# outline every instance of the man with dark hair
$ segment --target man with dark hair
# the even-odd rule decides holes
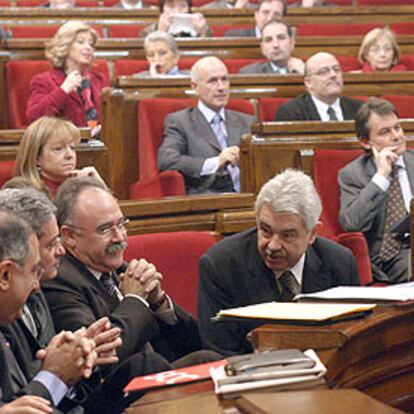
[[[360,231],[364,233],[368,243],[374,277],[377,281],[393,283],[407,282],[410,278],[409,260],[410,250],[409,238],[404,237],[397,239],[393,237],[393,231],[396,224],[408,214],[414,186],[414,152],[406,149],[406,141],[403,130],[400,124],[397,111],[390,102],[376,98],[372,98],[362,105],[356,116],[355,122],[356,134],[365,153],[339,171],[339,182],[341,194],[340,223],[346,231]]]
[[[342,96],[343,84],[342,72],[341,67],[337,59],[332,54],[324,52],[318,52],[307,59],[305,66],[305,74],[304,81],[306,92],[280,106],[276,113],[275,121],[335,121],[350,120],[355,118],[356,113],[362,102],[358,100]]]
[[[255,27],[248,29],[232,29],[226,32],[225,35],[227,37],[252,37],[261,38],[261,32],[265,24],[269,21],[273,19],[282,20],[286,14],[287,9],[287,5],[285,0],[259,0],[258,7],[254,14],[256,25]]]
[[[175,368],[220,358],[219,356],[206,351],[192,352],[201,349],[197,327],[193,318],[171,300],[161,285],[162,276],[152,264],[143,259],[135,259],[128,263],[123,261],[123,252],[127,245],[126,225],[128,221],[123,215],[115,199],[101,182],[91,177],[68,179],[61,187],[56,198],[57,214],[63,242],[67,252],[61,261],[57,278],[46,282],[43,287],[57,328],[75,330],[82,326],[88,326],[99,318],[107,315],[113,325],[122,329],[122,344],[116,351],[121,363],[132,358],[135,362],[135,371],[141,370],[142,374],[171,369],[170,361]]]
[[[301,59],[290,56],[295,46],[295,40],[294,40],[291,27],[287,23],[277,20],[271,20],[262,27],[261,41],[260,45],[263,56],[268,60],[266,62],[262,62],[250,64],[240,69],[240,74],[259,74],[263,73],[276,74],[285,74],[294,73],[303,75],[304,71],[304,63]]]
[[[42,368],[34,378],[27,376],[13,354],[10,344],[0,332],[0,405],[15,398],[20,395],[28,395],[41,397],[43,399],[29,399],[29,406],[34,409],[33,405],[40,403],[43,412],[52,412],[51,408],[57,406],[72,386],[84,376],[89,376],[92,371],[92,366],[95,358],[93,342],[89,341],[81,332],[74,334],[63,331],[52,339],[46,350],[39,350],[37,356],[42,362]],[[39,247],[36,236],[26,222],[9,212],[0,212],[0,326],[5,327],[23,314],[23,307],[29,295],[34,291],[39,289],[39,281],[43,272],[40,264]],[[45,405],[51,406],[47,411]]]

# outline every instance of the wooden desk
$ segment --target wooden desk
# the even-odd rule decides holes
[[[201,391],[196,392],[196,388],[193,389],[194,394],[183,397],[174,396],[173,392],[179,387],[174,388],[169,391],[157,394],[159,397],[163,396],[167,400],[161,400],[150,402],[145,401],[146,395],[126,410],[127,414],[184,414],[197,412],[197,414],[224,414],[228,413],[271,414],[287,413],[302,414],[330,414],[334,413],[347,414],[397,414],[403,412],[373,399],[355,389],[333,390],[314,390],[279,392],[273,393],[259,392],[249,393],[239,398],[230,400],[223,400],[214,395],[213,391],[204,391],[205,386],[198,386]],[[192,390],[188,386],[186,390]]]
[[[413,411],[414,407],[414,330],[412,324],[414,317],[414,305],[392,305],[377,307],[372,314],[362,319],[348,321],[339,323],[316,326],[281,324],[264,325],[257,328],[248,335],[255,349],[260,350],[279,348],[298,348],[303,349],[312,348],[316,350],[319,356],[328,369],[327,382],[330,388],[344,388],[351,387],[356,388],[381,401],[400,409]]]

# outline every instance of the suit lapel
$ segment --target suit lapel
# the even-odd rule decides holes
[[[196,106],[190,113],[190,118],[193,125],[194,130],[199,131],[199,137],[205,141],[219,152],[222,150],[217,138],[211,127],[208,123],[204,116]]]
[[[407,173],[409,181],[412,194],[414,194],[414,155],[412,152],[408,151],[403,155],[404,162],[406,166]]]
[[[226,122],[225,120],[227,135],[228,133],[228,146],[238,146],[241,141],[241,137],[243,129],[242,130],[242,125],[239,121],[238,117],[232,112],[228,110],[225,111],[226,117]]]
[[[309,93],[306,93],[304,96],[305,105],[307,109],[306,109],[308,112],[310,121],[311,120],[321,120],[317,109]]]
[[[302,286],[302,292],[307,293],[315,292],[327,289],[331,286],[331,276],[328,272],[318,255],[313,246],[311,245],[308,249],[306,253],[305,266],[304,266]]]

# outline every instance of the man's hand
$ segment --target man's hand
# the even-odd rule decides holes
[[[119,327],[115,327],[111,328],[110,320],[106,317],[104,317],[91,324],[86,330],[86,335],[88,338],[93,340],[96,346],[95,351],[97,353],[97,357],[94,363],[96,365],[114,364],[118,362],[119,360],[116,354],[116,349],[122,345],[121,330]]]
[[[288,72],[291,73],[296,73],[300,75],[303,75],[305,70],[305,66],[304,62],[300,59],[295,57],[290,57],[288,60],[287,64]]]
[[[75,70],[68,74],[65,79],[61,86],[61,89],[67,94],[68,94],[77,90],[81,85],[82,81],[82,77],[81,73],[77,70]]]
[[[160,288],[160,282],[162,279],[162,275],[157,270],[153,264],[149,263],[144,259],[136,260],[138,259],[133,259],[129,264],[124,274],[120,275],[121,282],[120,287],[121,291],[125,295],[129,293],[137,295],[147,300],[149,295],[155,290],[154,294],[158,294]]]
[[[237,146],[232,146],[226,148],[220,153],[218,161],[219,161],[219,167],[220,169],[224,169],[229,164],[233,166],[237,166],[239,161],[239,147]]]
[[[51,372],[63,381],[67,386],[71,387],[83,377],[87,378],[91,375],[96,355],[94,350],[95,346],[94,342],[86,337],[86,329],[82,328],[74,333],[63,331],[53,337],[47,348],[37,352],[37,358],[43,361],[42,369]]]
[[[398,148],[397,146],[391,147],[386,147],[379,151],[372,145],[372,151],[377,169],[377,173],[387,178],[390,176],[392,169],[393,164],[396,162],[399,157],[394,151]]]
[[[96,178],[106,185],[104,181],[94,166],[87,166],[81,169],[76,169],[72,170],[68,173],[68,177],[92,177]]]
[[[43,398],[36,396],[23,396],[11,402],[0,407],[0,414],[48,414],[53,412],[52,408],[49,401]]]

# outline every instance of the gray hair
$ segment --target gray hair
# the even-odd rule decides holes
[[[257,197],[255,204],[255,211],[257,217],[264,203],[267,203],[275,213],[294,213],[301,216],[305,224],[307,231],[311,231],[317,223],[320,217],[322,210],[321,202],[312,180],[309,176],[298,170],[288,169],[269,180],[261,189]]]
[[[42,226],[53,218],[56,212],[56,208],[45,194],[33,188],[25,187],[27,188],[11,188],[0,190],[0,210],[7,211],[11,211],[30,225],[38,238],[42,237]]]
[[[33,231],[27,223],[22,219],[18,217],[13,213],[9,211],[0,211],[0,261],[8,259],[12,260],[22,267],[26,264],[29,252],[29,238],[33,233]]]
[[[76,177],[68,179],[61,185],[57,194],[55,201],[57,208],[57,218],[59,225],[68,224],[73,218],[77,200],[82,191],[88,188],[98,188],[110,194],[110,192],[104,183],[100,180],[94,177]]]
[[[178,47],[176,43],[175,38],[169,33],[161,31],[155,31],[150,33],[145,37],[144,42],[144,48],[146,51],[149,44],[149,43],[153,43],[158,41],[162,41],[166,43],[168,47],[171,51],[173,53],[176,55],[178,54]]]

